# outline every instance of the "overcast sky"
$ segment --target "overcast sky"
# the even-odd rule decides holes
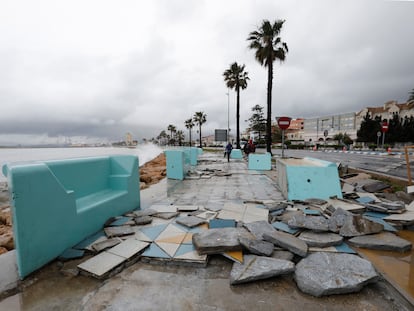
[[[74,142],[91,141],[111,141],[123,139],[127,131],[136,139],[155,137],[170,124],[186,132],[184,121],[200,110],[207,114],[207,122],[203,127],[203,135],[213,134],[215,128],[227,128],[227,92],[222,74],[235,61],[246,66],[250,79],[247,89],[241,92],[241,129],[245,129],[253,105],[266,106],[267,71],[254,58],[254,52],[248,49],[247,37],[250,32],[257,29],[263,19],[286,19],[281,36],[290,49],[284,64],[275,63],[273,91],[273,116],[310,117],[357,111],[367,106],[380,106],[388,100],[406,101],[409,93],[414,87],[414,2],[403,1],[325,0],[318,1],[300,0],[239,0],[231,1],[215,0],[195,1],[153,0],[149,1],[127,0],[38,0],[34,1],[0,0],[0,144],[19,143],[48,143],[61,141],[68,137]],[[235,94],[230,91],[230,127],[235,133]]]

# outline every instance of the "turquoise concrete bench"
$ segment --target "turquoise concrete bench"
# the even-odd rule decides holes
[[[251,153],[248,156],[248,169],[251,170],[271,170],[271,154],[267,152],[263,154]]]
[[[312,158],[289,158],[285,159],[277,159],[277,178],[280,189],[287,200],[305,200],[311,198],[327,199],[332,196],[337,196],[338,198],[342,198],[342,193],[340,185],[338,170],[336,164],[334,163]]]
[[[166,150],[165,152],[166,158],[166,162],[167,178],[172,179],[183,180],[191,167],[197,165],[198,157],[201,153],[200,152],[201,148],[189,147],[185,147],[187,148],[183,148],[172,150]]]
[[[233,149],[230,154],[230,158],[235,159],[242,159],[243,157],[241,149]]]
[[[128,211],[140,208],[139,177],[139,171],[138,158],[134,156],[122,155],[47,161],[41,162],[8,164],[3,167],[3,174],[8,177],[9,191],[11,196],[12,208],[13,226],[19,274],[21,279],[58,256],[65,250],[75,245],[90,235],[101,229],[106,220],[111,217],[121,215]]]

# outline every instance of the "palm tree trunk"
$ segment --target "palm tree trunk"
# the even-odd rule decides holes
[[[272,143],[271,130],[272,100],[272,88],[273,68],[273,63],[269,61],[268,68],[268,76],[267,97],[267,117],[266,138],[266,146],[267,152],[271,153],[271,147]]]
[[[189,141],[190,148],[192,144],[191,141],[191,127],[189,130],[189,137],[190,143]]]
[[[199,136],[200,148],[202,148],[202,143],[201,136],[202,138],[201,131],[201,124],[199,124]]]
[[[237,121],[236,130],[236,148],[239,149],[240,149],[240,127],[239,123],[240,119],[240,88],[238,85],[236,88],[237,97],[236,116],[236,123]]]

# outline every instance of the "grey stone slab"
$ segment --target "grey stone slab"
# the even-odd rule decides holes
[[[342,236],[347,237],[351,237],[364,235],[378,233],[383,231],[384,227],[382,224],[375,222],[365,218],[361,215],[353,215],[347,218],[346,216],[344,225],[340,228],[339,233]]]
[[[108,227],[104,228],[104,231],[107,237],[110,237],[123,236],[135,234],[135,232],[132,228],[131,226],[118,226],[116,227]]]
[[[239,241],[240,238],[255,239],[245,228],[220,228],[218,229],[210,229],[197,233],[193,234],[192,239],[194,245],[199,254],[218,254],[229,251],[234,251],[241,250],[241,245]]]
[[[294,277],[299,289],[303,292],[318,297],[326,295],[351,293],[361,290],[365,285],[378,279],[378,275],[370,262],[356,255],[339,253],[316,252],[301,260],[296,266]]]
[[[186,217],[181,217],[176,219],[176,223],[183,225],[187,227],[192,228],[200,225],[206,223],[206,220],[195,216],[184,216]]]
[[[271,256],[273,258],[277,259],[281,259],[285,260],[292,261],[294,257],[294,254],[288,251],[284,250],[274,250]]]
[[[146,216],[150,216],[154,215],[158,213],[156,210],[149,208],[146,209],[133,211],[135,212],[132,213],[137,217]]]
[[[244,227],[252,233],[256,238],[256,239],[263,240],[263,235],[264,233],[268,233],[270,234],[276,231],[276,229],[270,224],[266,221],[254,221],[256,222],[252,222],[244,224]]]
[[[102,278],[106,275],[112,270],[123,263],[126,260],[123,257],[109,253],[105,251],[93,257],[78,265],[79,269],[88,273],[98,278]]]
[[[302,257],[306,256],[308,251],[308,247],[306,243],[298,238],[294,236],[284,232],[280,232],[276,231],[270,234],[266,233],[265,232],[263,236],[265,240],[270,242],[285,249],[289,250],[289,251]]]
[[[150,224],[152,222],[153,218],[150,216],[140,216],[135,218],[134,217],[135,224],[138,225],[143,225]]]
[[[249,253],[261,256],[271,256],[273,252],[274,248],[274,244],[269,242],[258,240],[253,240],[244,238],[240,238],[239,241],[243,248],[245,248]]]
[[[394,234],[390,232],[381,232],[381,233],[369,235],[355,237],[350,239],[349,242],[350,244],[358,247],[371,249],[393,251],[397,251],[402,252],[409,251],[412,247],[412,243],[406,240],[401,238]]]
[[[387,209],[389,212],[394,211],[405,211],[405,203],[401,201],[396,201],[392,202],[383,202],[377,203],[381,206]]]
[[[297,237],[302,240],[310,247],[326,247],[338,245],[342,244],[343,240],[343,237],[335,233],[325,232],[320,232],[304,231]]]
[[[164,219],[170,219],[175,217],[179,215],[179,212],[161,212],[163,213],[158,213],[152,216]]]
[[[390,185],[386,183],[380,181],[376,181],[363,185],[362,187],[365,191],[373,193],[378,192],[379,192],[385,189],[390,188]]]
[[[122,239],[115,237],[116,238],[112,238],[99,242],[95,243],[92,245],[92,249],[97,252],[100,252],[106,249],[114,246],[122,242]]]
[[[328,221],[325,217],[321,216],[313,216],[295,215],[288,221],[288,225],[293,228],[300,228],[307,229],[318,232],[324,232],[329,231],[329,225]]]
[[[242,264],[235,262],[233,265],[230,275],[230,283],[232,285],[250,282],[273,277],[280,275],[288,274],[294,272],[295,266],[293,262],[285,260],[266,257],[257,256],[253,255],[245,255],[244,260]]]

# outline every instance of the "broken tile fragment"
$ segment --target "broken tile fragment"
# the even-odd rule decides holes
[[[321,216],[311,216],[299,215],[295,215],[288,221],[288,225],[293,228],[301,228],[311,230],[317,232],[324,232],[329,231],[329,225],[328,221],[325,217]]]
[[[164,219],[171,219],[179,215],[179,213],[177,212],[161,212],[163,213],[159,213],[152,215],[155,217],[161,218]]]
[[[108,227],[104,228],[104,231],[107,237],[125,236],[128,235],[135,234],[135,231],[129,226],[119,226],[115,227]]]
[[[290,234],[283,232],[276,231],[272,233],[263,233],[264,240],[268,241],[289,251],[302,257],[306,256],[308,251],[308,247],[306,243],[298,238]]]
[[[187,227],[192,228],[200,225],[206,223],[206,220],[198,217],[196,216],[184,216],[186,217],[181,217],[176,219],[176,223],[183,225]]]
[[[381,232],[381,233],[369,235],[355,237],[350,239],[349,242],[351,245],[363,248],[373,249],[380,250],[395,251],[404,252],[410,250],[412,246],[411,242],[401,238],[394,234],[389,232]]]
[[[367,283],[374,282],[379,278],[376,271],[370,262],[356,255],[339,253],[317,252],[302,259],[296,266],[294,278],[300,290],[305,293],[318,297],[327,295],[348,293],[360,291]]]
[[[175,206],[177,211],[180,212],[191,212],[196,211],[202,208],[199,207],[201,206],[191,205],[177,205]]]
[[[97,278],[102,278],[106,276],[110,271],[114,269],[125,261],[125,258],[104,251],[97,255],[89,259],[78,265],[78,268],[83,271],[88,273]]]
[[[211,219],[209,222],[209,228],[219,228],[232,227],[236,227],[236,221],[232,219]]]
[[[244,238],[240,238],[239,241],[243,248],[245,248],[249,253],[261,256],[271,256],[273,252],[274,248],[274,244],[269,242],[258,240],[253,240]]]
[[[241,245],[239,239],[244,237],[247,238],[252,239],[253,237],[246,229],[242,228],[221,228],[219,229],[210,229],[197,233],[193,234],[192,239],[194,245],[199,254],[217,254],[229,251],[237,251],[241,250]]]
[[[140,216],[135,218],[134,217],[135,224],[138,225],[143,225],[150,224],[152,222],[153,218],[150,216]]]
[[[253,234],[256,238],[256,239],[263,240],[263,234],[266,233],[272,233],[276,231],[275,228],[266,221],[254,221],[256,222],[252,222],[244,224],[243,226]]]
[[[375,222],[363,217],[362,215],[353,215],[345,218],[345,221],[343,225],[339,230],[339,234],[344,237],[351,237],[364,235],[378,233],[383,231],[384,227],[382,224]]]
[[[294,263],[290,261],[252,255],[244,255],[244,261],[242,264],[235,262],[233,265],[230,275],[230,284],[233,285],[250,282],[273,277],[280,275],[288,274],[293,272],[295,268]]]
[[[390,188],[390,185],[386,183],[379,181],[376,181],[369,183],[362,186],[363,189],[368,192],[374,193],[379,192],[385,189]]]
[[[115,238],[106,239],[106,240],[99,242],[95,243],[92,245],[92,249],[97,252],[100,252],[106,249],[114,246],[122,242],[123,241],[119,238],[115,237]]]
[[[106,251],[112,254],[117,255],[126,259],[129,259],[143,250],[149,245],[149,243],[137,240],[133,238],[130,238],[115,246]]]
[[[276,229],[280,231],[286,232],[291,234],[295,234],[300,231],[300,229],[296,229],[292,228],[283,222],[273,222],[271,225]]]
[[[339,235],[334,233],[324,232],[320,232],[304,231],[297,237],[302,240],[310,247],[326,247],[338,245],[342,244],[343,240],[343,237]]]
[[[136,217],[149,216],[150,216],[154,215],[158,213],[156,210],[149,208],[141,210],[137,210],[133,212]]]

